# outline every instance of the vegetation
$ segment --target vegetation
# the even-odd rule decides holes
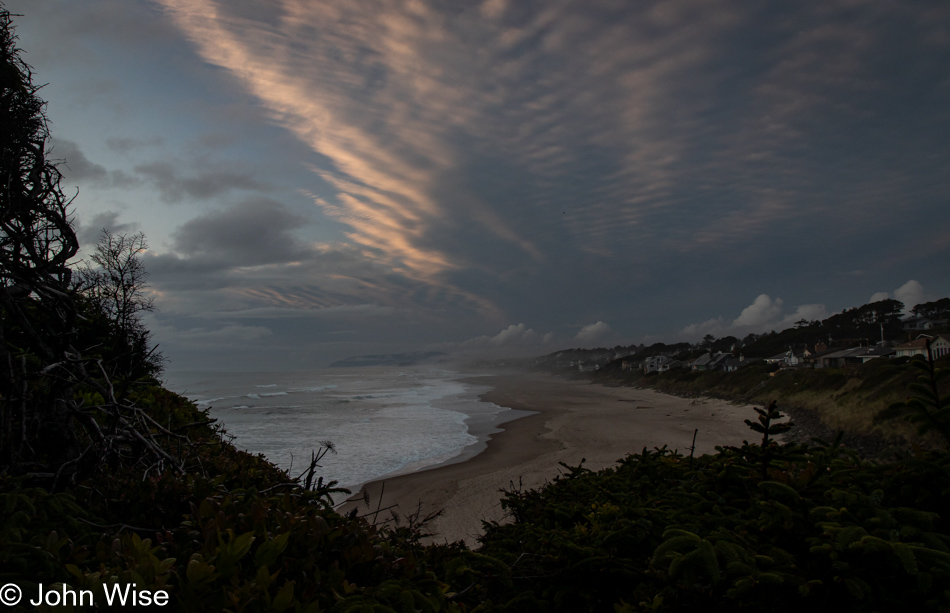
[[[69,199],[60,188],[60,173],[45,155],[49,135],[42,101],[36,95],[38,87],[32,84],[30,70],[18,57],[8,12],[0,12],[0,217],[0,394],[3,402],[0,413],[0,456],[6,465],[14,463],[39,469],[63,465],[77,456],[80,448],[72,430],[59,425],[69,421],[68,407],[72,399],[73,376],[46,376],[68,362],[77,313],[68,289],[72,272],[67,263],[77,253],[78,243],[68,220]]]
[[[946,590],[950,576],[950,534],[943,514],[950,485],[946,455],[919,455],[888,464],[866,463],[834,443],[809,447],[790,445],[772,447],[765,476],[761,470],[765,449],[757,445],[727,448],[693,462],[664,448],[626,457],[616,468],[593,473],[577,466],[542,490],[507,494],[503,502],[516,518],[515,524],[490,526],[479,553],[504,563],[509,570],[503,596],[512,598],[498,610],[549,611],[779,611],[826,610],[853,611],[948,610],[950,595]]]
[[[902,417],[918,425],[918,434],[923,435],[933,431],[941,435],[946,445],[950,448],[950,398],[945,394],[941,397],[940,381],[950,376],[950,368],[936,368],[929,338],[926,343],[927,360],[915,359],[910,363],[923,372],[916,382],[909,386],[912,391],[916,392],[915,396],[904,401],[895,403],[876,416],[876,421],[882,421],[896,417]]]

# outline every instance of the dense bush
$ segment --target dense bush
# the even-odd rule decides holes
[[[691,610],[716,611],[800,611],[810,609],[847,611],[950,610],[950,525],[942,514],[950,506],[950,464],[946,455],[919,454],[888,464],[868,463],[834,445],[773,447],[766,478],[761,476],[764,448],[749,444],[692,460],[664,449],[628,456],[615,468],[593,473],[579,466],[541,490],[508,493],[503,502],[517,520],[512,525],[489,524],[480,553],[504,562],[510,570],[510,588],[493,593],[498,610],[580,611]]]

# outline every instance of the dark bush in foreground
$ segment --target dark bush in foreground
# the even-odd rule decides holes
[[[583,611],[797,611],[810,610],[865,611],[946,611],[950,605],[950,528],[944,515],[950,501],[950,464],[946,455],[921,454],[888,464],[868,463],[834,445],[768,447],[772,457],[763,458],[763,447],[749,444],[692,460],[664,449],[628,456],[615,468],[594,473],[577,466],[542,490],[508,493],[503,502],[517,520],[512,525],[489,525],[481,553],[507,564],[511,585],[495,602],[511,601],[496,610]],[[760,474],[764,461],[768,462],[766,479]]]

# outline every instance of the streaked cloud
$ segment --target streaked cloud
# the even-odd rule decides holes
[[[436,2],[280,0],[265,4],[248,0],[60,1],[9,0],[14,10],[37,15],[21,41],[53,84],[51,108],[67,185],[81,188],[76,212],[84,231],[105,222],[145,230],[154,249],[146,257],[167,335],[248,325],[273,332],[257,341],[287,350],[295,342],[325,343],[328,353],[407,349],[422,344],[546,347],[543,340],[595,344],[654,336],[756,333],[851,306],[913,277],[936,296],[945,295],[950,238],[947,167],[950,108],[950,4],[932,0],[912,4],[827,2],[749,4],[734,0],[598,1],[489,0],[457,5]],[[912,283],[889,293],[913,302],[927,293]]]

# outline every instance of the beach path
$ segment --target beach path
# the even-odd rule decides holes
[[[741,445],[743,441],[757,438],[743,421],[756,416],[750,405],[743,406],[708,398],[682,398],[647,390],[624,387],[611,387],[536,373],[508,373],[476,378],[475,383],[493,387],[480,398],[500,406],[537,412],[501,425],[504,431],[494,434],[483,452],[465,461],[372,482],[364,486],[369,495],[369,508],[361,502],[363,489],[339,510],[345,512],[356,507],[360,515],[393,505],[401,516],[420,510],[423,515],[444,508],[444,514],[429,524],[428,530],[437,534],[430,540],[437,542],[463,540],[473,547],[482,531],[481,520],[505,521],[500,501],[502,489],[539,487],[566,470],[559,463],[575,466],[585,459],[584,467],[595,470],[613,465],[624,456],[664,445],[688,455],[696,429],[696,456],[715,451],[716,445]],[[380,512],[379,520],[389,517],[389,512]]]

